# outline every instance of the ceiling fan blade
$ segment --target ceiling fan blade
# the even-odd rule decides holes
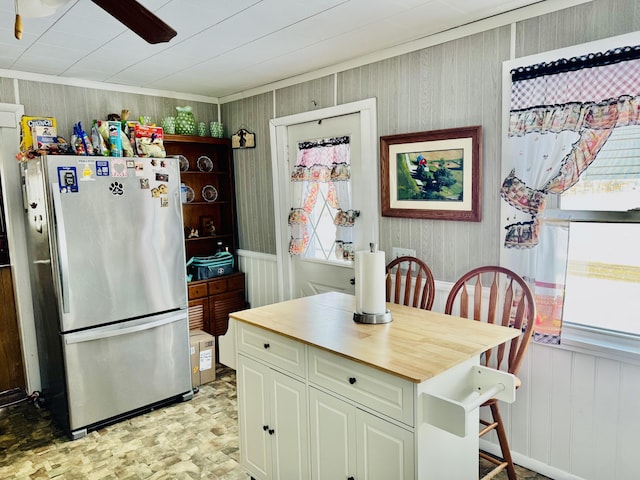
[[[141,4],[134,0],[93,0],[91,1],[107,12],[131,30],[149,43],[153,44],[167,42],[177,34],[177,32]]]

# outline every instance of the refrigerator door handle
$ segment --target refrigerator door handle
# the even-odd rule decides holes
[[[53,201],[57,219],[55,228],[58,239],[57,248],[61,289],[61,294],[64,313],[70,313],[68,294],[69,290],[68,279],[69,267],[68,254],[63,212],[61,208],[60,193],[59,183],[52,183],[53,193]]]
[[[181,311],[164,315],[156,320],[149,322],[140,322],[129,327],[121,328],[106,327],[96,328],[84,331],[71,333],[64,335],[65,341],[67,345],[112,337],[130,334],[138,331],[148,330],[184,319],[186,314],[186,309]]]

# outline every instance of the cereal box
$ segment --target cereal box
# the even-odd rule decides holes
[[[36,127],[48,127],[56,131],[57,127],[55,117],[33,116],[28,116],[24,115],[21,120],[21,150],[25,151],[38,147],[34,147],[33,128]]]

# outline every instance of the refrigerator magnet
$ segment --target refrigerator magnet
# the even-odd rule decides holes
[[[85,164],[83,168],[82,175],[82,176],[79,181],[95,181],[94,174],[94,173],[89,164]]]
[[[149,189],[150,187],[149,179],[147,178],[141,178],[140,181],[140,188],[143,189]]]
[[[61,193],[78,192],[78,184],[76,167],[72,166],[57,166],[59,186]]]
[[[113,182],[110,186],[109,189],[114,196],[122,196],[124,193],[124,187],[122,183],[115,181],[117,182]]]
[[[107,160],[98,160],[95,162],[96,172],[96,176],[110,176],[110,168],[109,161]]]
[[[169,199],[166,197],[161,197],[161,207],[164,208],[168,207],[169,205]]]
[[[155,176],[156,176],[156,181],[163,182],[167,182],[169,181],[169,177],[167,173],[163,173],[157,172]]]
[[[112,161],[111,171],[112,169],[112,177],[127,177],[127,168],[126,163],[124,158],[114,158]]]

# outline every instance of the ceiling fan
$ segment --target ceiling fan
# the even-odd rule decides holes
[[[90,0],[104,10],[146,41],[152,44],[167,42],[177,34],[175,30],[146,8],[136,0]],[[70,0],[15,0],[16,8],[15,37],[21,39],[23,28],[21,16],[30,17],[39,17],[51,15],[60,7],[70,2]]]

